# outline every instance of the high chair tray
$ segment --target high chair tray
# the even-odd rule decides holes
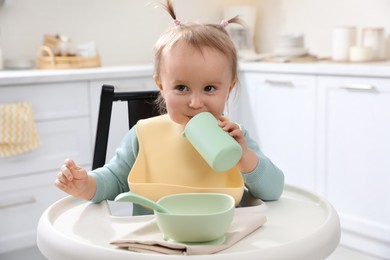
[[[111,215],[107,202],[96,204],[79,200],[71,197],[67,197],[56,202],[45,211],[41,217],[38,227],[37,243],[40,250],[46,258],[55,260],[84,259],[135,259],[139,260],[150,259],[203,259],[207,260],[250,259],[310,259],[324,259],[334,251],[340,241],[340,228],[338,215],[332,206],[324,199],[308,191],[291,186],[286,186],[281,198],[277,201],[264,203],[257,206],[242,208],[237,208],[235,214],[255,212],[260,212],[267,217],[267,222],[260,228],[233,246],[216,254],[185,256],[138,253],[119,249],[109,243],[111,241],[127,234],[129,230],[150,220],[154,216],[120,217]]]

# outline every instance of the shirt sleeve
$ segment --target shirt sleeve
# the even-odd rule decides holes
[[[277,200],[281,195],[283,191],[284,185],[284,175],[282,171],[276,166],[272,162],[269,158],[262,153],[256,142],[252,139],[247,131],[243,129],[245,139],[246,139],[248,147],[256,153],[259,159],[259,162],[256,168],[250,173],[242,174],[244,179],[245,184],[249,192],[255,197],[267,201],[273,200]]]
[[[96,188],[96,192],[92,200],[94,202],[100,202],[103,200],[113,200],[118,194],[129,191],[129,187],[127,182],[130,171],[133,166],[138,153],[138,141],[136,135],[135,127],[132,127],[128,133],[126,134],[121,143],[115,152],[115,156],[105,165],[90,172],[90,175],[95,179],[97,187]]]

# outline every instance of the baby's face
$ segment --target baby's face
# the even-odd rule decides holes
[[[183,43],[178,43],[172,48],[164,50],[161,65],[160,76],[155,80],[166,103],[167,111],[171,119],[178,124],[185,125],[192,117],[201,112],[210,112],[218,119],[223,112],[224,107],[231,91],[235,84],[235,80],[232,75],[231,62],[227,57],[218,51],[207,47],[203,47],[201,52],[193,47]]]

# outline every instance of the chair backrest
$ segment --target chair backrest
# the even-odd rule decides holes
[[[101,93],[99,112],[98,118],[96,135],[92,169],[95,169],[101,167],[105,164],[111,117],[113,102],[120,101],[127,101],[129,129],[136,124],[138,120],[154,116],[159,115],[155,102],[154,102],[158,96],[159,91],[145,91],[123,92],[115,92],[113,86],[109,85],[103,85]]]

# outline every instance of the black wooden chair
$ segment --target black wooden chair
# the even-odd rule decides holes
[[[101,93],[99,112],[98,118],[96,135],[92,169],[95,169],[101,167],[105,164],[111,117],[113,102],[120,101],[127,101],[128,109],[128,115],[129,129],[136,124],[138,120],[154,116],[159,115],[159,112],[154,101],[155,101],[158,96],[159,91],[144,91],[122,92],[114,92],[114,86],[108,85],[103,85]]]

